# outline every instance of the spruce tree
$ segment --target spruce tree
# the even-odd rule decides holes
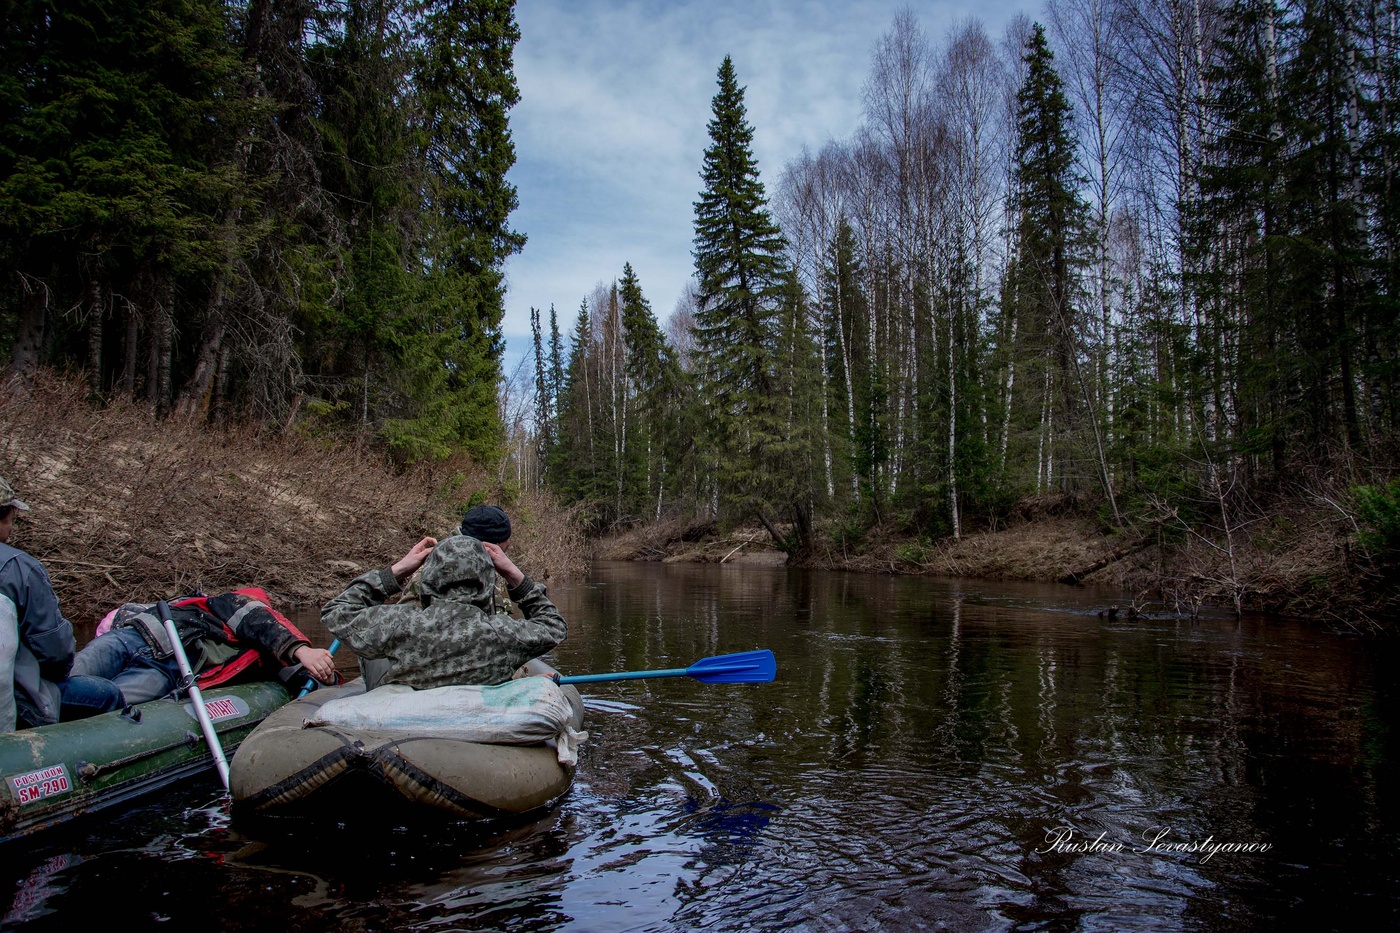
[[[236,183],[219,163],[228,150],[226,130],[238,62],[227,40],[222,6],[211,0],[100,3],[78,0],[70,3],[9,3],[0,19],[0,51],[7,63],[0,85],[0,247],[7,269],[0,301],[19,311],[11,361],[17,370],[30,370],[40,359],[40,337],[47,332],[57,355],[86,362],[89,385],[99,394],[110,388],[119,367],[103,353],[136,319],[176,287],[198,296],[222,246],[211,236],[219,203]],[[72,307],[80,313],[59,318],[52,311]]]
[[[1330,441],[1350,446],[1352,454],[1360,453],[1355,347],[1364,295],[1370,288],[1366,268],[1364,209],[1360,196],[1359,120],[1353,125],[1359,92],[1355,86],[1358,52],[1350,3],[1307,3],[1299,19],[1297,48],[1283,73],[1284,98],[1295,117],[1290,121],[1296,141],[1284,168],[1284,187],[1290,236],[1282,284],[1292,304],[1309,419],[1303,442],[1308,448]]]
[[[422,174],[422,243],[419,252],[423,277],[421,311],[413,325],[420,347],[444,374],[442,389],[447,393],[452,449],[463,449],[484,460],[496,456],[505,437],[496,401],[502,378],[504,295],[504,262],[523,247],[526,237],[509,227],[509,218],[519,200],[506,175],[516,159],[507,114],[520,98],[513,71],[513,50],[521,35],[514,19],[514,0],[437,0],[426,8],[413,75],[417,154]],[[437,403],[441,393],[434,388],[432,396],[416,393],[420,405]]]
[[[771,512],[789,511],[797,504],[774,486],[778,466],[773,449],[787,431],[778,392],[784,366],[783,311],[788,281],[783,236],[771,216],[752,147],[754,130],[747,122],[743,90],[738,84],[732,61],[727,55],[718,71],[718,91],[714,98],[702,173],[704,188],[695,206],[694,256],[700,304],[695,315],[696,352],[711,453],[717,458],[710,471],[722,504],[730,507],[737,517],[754,517],[769,523]]]
[[[611,444],[601,440],[601,429],[595,417],[599,401],[592,317],[587,300],[581,302],[572,337],[569,355],[559,396],[559,427],[547,467],[551,488],[565,504],[581,507],[579,514],[583,523],[597,526],[601,520],[601,505],[607,501],[611,486],[605,468],[606,452],[611,450]]]
[[[551,302],[550,311],[549,363],[548,374],[551,398],[554,404],[549,414],[551,421],[557,425],[560,415],[560,398],[564,385],[564,373],[562,360],[561,341],[557,312]]]
[[[548,452],[552,449],[554,432],[553,413],[555,409],[554,388],[551,378],[551,372],[545,349],[540,311],[536,308],[530,307],[530,319],[535,375],[534,427],[538,461],[547,469]]]
[[[1281,286],[1286,274],[1288,243],[1287,197],[1282,182],[1294,130],[1282,84],[1281,68],[1289,30],[1271,0],[1243,0],[1224,10],[1217,62],[1206,74],[1211,90],[1206,104],[1216,130],[1205,149],[1201,171],[1201,198],[1193,219],[1191,250],[1201,274],[1196,284],[1204,320],[1239,347],[1234,375],[1236,422],[1230,429],[1251,473],[1284,471],[1289,443],[1307,412],[1289,297]],[[1176,403],[1200,408],[1197,394]],[[1205,342],[1196,334],[1198,348]]]
[[[378,434],[409,458],[446,453],[451,433],[440,423],[441,409],[429,425],[415,399],[434,399],[443,386],[431,354],[409,340],[417,329],[410,220],[417,198],[413,153],[399,90],[409,37],[389,4],[354,0],[344,7],[340,31],[308,51],[321,91],[319,122],[324,148],[320,161],[321,175],[337,206],[341,226],[347,233],[345,264],[335,302],[329,303],[314,325],[321,336],[320,353],[310,361],[315,376],[331,385],[349,426],[370,436]],[[406,365],[414,373],[405,383],[394,379]],[[426,392],[414,384],[434,383]]]
[[[632,390],[635,412],[632,444],[644,467],[634,494],[640,511],[654,518],[666,494],[672,489],[667,480],[676,458],[670,454],[675,444],[674,432],[668,430],[668,415],[674,408],[679,380],[679,365],[674,351],[664,338],[630,262],[625,264],[619,290],[626,349],[626,371]]]
[[[1078,359],[1077,312],[1080,297],[1077,273],[1082,265],[1086,213],[1078,191],[1071,109],[1042,28],[1038,23],[1028,39],[1024,58],[1027,73],[1017,95],[1017,124],[1013,175],[1013,205],[1015,229],[1015,259],[1009,274],[1014,282],[1015,309],[1019,321],[1021,346],[1027,346],[1026,370],[1044,389],[1030,396],[1034,404],[1025,421],[1036,423],[1040,454],[1039,483],[1056,482],[1063,488],[1075,488],[1080,477],[1067,468],[1083,453],[1063,441],[1073,440],[1081,419],[1080,393],[1074,371]]]

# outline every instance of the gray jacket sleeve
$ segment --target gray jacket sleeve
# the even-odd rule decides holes
[[[12,601],[17,609],[20,640],[38,662],[40,675],[46,680],[56,682],[64,679],[70,671],[76,648],[75,635],[71,624],[60,612],[56,596],[46,572],[38,561],[21,552],[0,569],[0,588]]]
[[[357,578],[340,594],[329,601],[322,609],[321,622],[326,629],[353,649],[359,657],[369,659],[382,658],[395,630],[395,619],[408,607],[384,605],[385,600],[402,591],[391,569],[384,568],[368,572]]]

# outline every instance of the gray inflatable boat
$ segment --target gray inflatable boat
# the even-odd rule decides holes
[[[525,745],[489,744],[439,736],[381,732],[322,725],[307,729],[305,721],[316,719],[320,707],[331,700],[365,693],[364,677],[340,687],[319,688],[274,712],[243,741],[230,764],[230,790],[234,814],[297,814],[398,811],[404,808],[469,820],[502,819],[548,808],[568,791],[574,776],[574,765],[560,763],[556,749],[547,744]],[[576,688],[566,685],[561,688],[573,711],[573,729],[582,730],[585,706]],[[528,663],[517,676],[552,676],[553,668],[538,659]]]

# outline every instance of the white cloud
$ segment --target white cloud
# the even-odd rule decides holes
[[[519,0],[516,15],[523,35],[514,55],[522,101],[510,114],[518,161],[510,175],[521,202],[510,223],[529,238],[523,252],[508,261],[506,307],[507,373],[530,348],[529,309],[555,307],[566,333],[581,301],[598,281],[620,277],[624,262],[631,262],[659,320],[669,317],[690,276],[693,211],[718,68],[726,53],[732,57],[742,87],[762,178],[771,194],[783,169],[806,146],[817,151],[828,139],[849,137],[860,123],[861,94],[874,44],[889,28],[904,3],[880,0],[811,2],[757,2],[753,0],[632,0]],[[996,0],[978,5],[942,0],[915,10],[927,35],[936,42],[959,20],[977,16],[995,36],[1015,12],[1035,13],[1038,1]]]

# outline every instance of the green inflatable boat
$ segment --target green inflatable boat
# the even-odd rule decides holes
[[[0,843],[27,836],[81,815],[117,806],[213,768],[214,762],[190,700],[165,698],[83,720],[0,734]],[[293,699],[282,682],[265,680],[206,690],[202,694],[205,708],[226,756],[232,755],[244,738],[272,713]]]

